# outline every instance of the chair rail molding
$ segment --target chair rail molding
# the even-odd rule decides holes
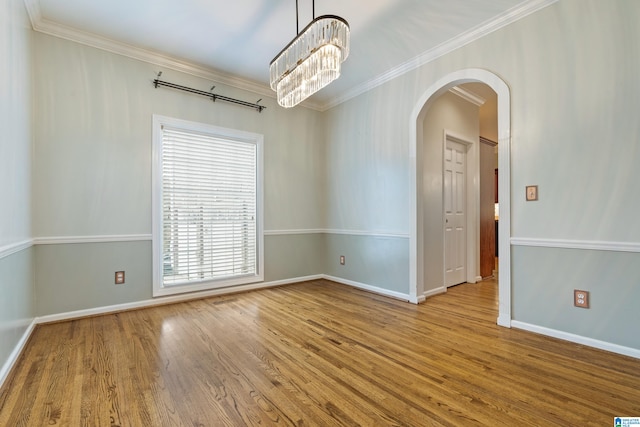
[[[604,241],[580,240],[560,239],[538,238],[530,238],[512,237],[510,241],[513,246],[520,246],[569,249],[586,250],[611,251],[616,252],[629,252],[640,253],[640,242],[626,242]]]

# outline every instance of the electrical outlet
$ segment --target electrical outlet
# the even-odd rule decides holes
[[[124,284],[125,282],[125,272],[123,271],[118,271],[116,272],[115,273],[115,284]]]
[[[574,306],[584,308],[589,308],[589,293],[588,291],[580,290],[574,290]]]
[[[341,265],[345,265],[345,256],[343,255],[341,255],[339,259],[340,261],[340,263]]]

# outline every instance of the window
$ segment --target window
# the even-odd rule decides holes
[[[263,281],[262,206],[262,135],[153,115],[153,122],[153,295],[157,296],[239,285]]]

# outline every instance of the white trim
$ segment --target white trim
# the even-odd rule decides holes
[[[25,7],[31,22],[32,26],[35,30],[36,23],[40,22],[42,20],[42,16],[40,6],[40,0],[24,0]]]
[[[38,0],[24,0],[25,5],[34,30],[39,32],[69,40],[131,58],[217,82],[272,98],[275,98],[275,94],[268,85],[207,68],[161,54],[157,52],[122,43],[43,19]],[[559,0],[528,0],[485,22],[369,80],[350,89],[340,96],[326,102],[315,102],[308,99],[300,105],[319,111],[326,111],[336,106],[413,70],[529,15],[557,2]]]
[[[437,288],[423,292],[422,296],[423,300],[430,297],[437,295],[442,294],[447,292],[447,288],[444,286],[442,286]]]
[[[0,248],[0,259],[11,254],[36,245],[76,244],[87,243],[101,243],[120,242],[143,241],[152,241],[152,234],[126,234],[124,235],[104,235],[82,236],[61,236],[39,237],[9,245]],[[375,237],[381,237],[402,238],[407,239],[411,236],[407,233],[375,231],[350,230],[328,229],[290,229],[288,230],[265,230],[263,234],[267,236],[290,235],[317,234],[332,234],[351,235]]]
[[[640,359],[640,349],[633,348],[598,340],[591,338],[565,332],[548,328],[519,321],[513,320],[510,322],[512,327],[547,336],[564,340],[615,353],[635,358]]]
[[[45,34],[64,39],[137,60],[204,78],[233,87],[253,92],[268,97],[275,98],[274,92],[266,85],[233,76],[233,75],[195,65],[195,64],[165,55],[159,52],[130,45],[64,25],[41,18],[36,21],[32,20],[32,25],[34,30]]]
[[[530,0],[522,3],[496,17],[449,40],[387,71],[368,81],[356,86],[322,106],[322,111],[328,110],[336,106],[371,90],[381,85],[416,69],[472,42],[557,2],[559,0]]]
[[[46,237],[42,237],[34,238],[33,243],[37,245],[74,244],[89,243],[102,243],[119,242],[142,241],[152,241],[152,234],[128,234],[126,235],[105,235],[83,236],[68,236]]]
[[[330,234],[350,235],[359,236],[380,237],[395,238],[409,238],[409,234],[407,233],[394,232],[376,231],[350,230],[326,229],[323,233]]]
[[[270,282],[266,282],[222,288],[185,294],[158,297],[153,299],[113,305],[43,316],[35,318],[38,324],[56,322],[106,314],[163,305],[206,298],[216,296],[236,293],[269,288],[306,281],[322,279],[323,275],[309,276]]]
[[[559,248],[583,250],[591,250],[640,253],[640,243],[636,242],[623,242],[601,241],[574,240],[554,239],[530,238],[518,238],[514,237],[510,239],[511,245],[518,246],[540,247],[549,248]]]
[[[0,259],[4,258],[21,251],[29,248],[35,243],[30,239],[25,240],[13,243],[0,247]]]
[[[321,234],[327,232],[322,229],[292,229],[290,230],[265,230],[264,233],[265,236],[288,235],[317,234]]]
[[[0,387],[1,389],[10,372],[17,362],[27,342],[34,330],[37,323],[36,319],[33,319],[22,335],[20,339],[7,359],[0,370]]]
[[[322,278],[332,281],[364,290],[388,297],[398,299],[404,301],[414,302],[410,295],[366,284],[350,280],[328,275],[322,275]]]
[[[464,89],[458,86],[455,86],[451,88],[450,87],[449,92],[459,97],[476,106],[480,107],[486,103],[486,99],[466,89]]]
[[[408,233],[395,232],[373,231],[351,230],[327,229],[294,229],[292,230],[268,230],[263,233],[266,235],[288,235],[311,234],[328,234],[351,235],[361,236],[378,237],[401,238],[410,238]]]
[[[261,282],[264,280],[264,155],[264,135],[236,129],[217,126],[160,115],[153,113],[152,118],[152,280],[154,297],[217,289]],[[163,262],[162,199],[163,195],[162,184],[162,178],[163,164],[162,160],[163,140],[163,128],[179,129],[189,132],[198,132],[215,137],[255,145],[256,155],[256,264],[254,274],[233,277],[226,279],[212,280],[173,286],[165,286],[163,282]]]
[[[33,30],[52,36],[64,39],[158,66],[188,74],[275,99],[277,94],[266,84],[246,79],[163,54],[159,52],[123,43],[94,34],[60,24],[43,18],[40,9],[40,0],[24,0]],[[314,110],[323,111],[323,104],[307,99],[301,105]]]
[[[417,304],[421,304],[425,302],[427,298],[427,296],[426,295],[422,295],[415,298],[411,297],[409,301],[410,303]]]
[[[406,294],[399,293],[360,283],[327,275],[314,275],[289,279],[208,291],[164,297],[155,299],[75,311],[38,317],[33,319],[23,334],[6,361],[0,370],[0,389],[22,352],[36,325],[76,319],[84,317],[101,315],[128,310],[144,308],[228,294],[268,288],[314,280],[324,279],[351,286],[383,295],[415,303],[423,302],[427,297],[446,292],[446,288],[442,287],[426,292],[416,299]],[[512,327],[568,341],[635,358],[640,359],[640,350],[589,338],[523,322],[508,319]]]
[[[506,313],[503,313],[499,312],[498,317],[496,323],[497,325],[505,327],[510,328],[512,320],[511,319],[510,314]],[[498,283],[499,285],[499,280]]]

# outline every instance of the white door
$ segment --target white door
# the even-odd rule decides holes
[[[445,286],[449,287],[466,281],[466,207],[465,203],[466,197],[466,145],[447,139],[445,146],[444,161],[444,234]]]

